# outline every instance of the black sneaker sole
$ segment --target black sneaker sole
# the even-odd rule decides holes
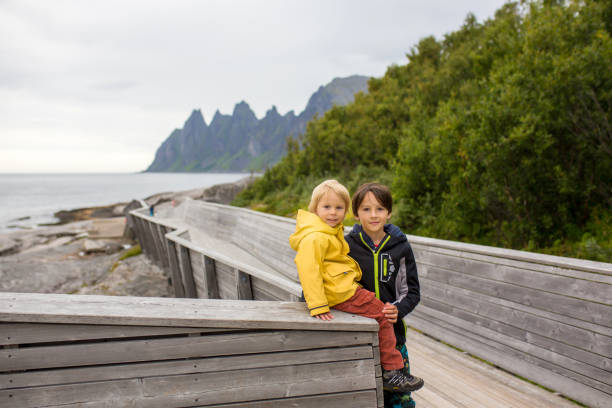
[[[394,392],[413,392],[421,389],[424,385],[424,381],[420,382],[414,386],[407,389],[406,388],[402,389],[399,388],[401,387],[385,386],[383,383],[383,389],[387,391]]]

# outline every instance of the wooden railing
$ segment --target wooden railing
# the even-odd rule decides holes
[[[223,406],[274,407],[294,406],[299,407],[382,407],[377,324],[368,319],[335,311],[334,325],[309,317],[304,304],[296,302],[266,302],[43,294],[0,293],[0,406],[4,408],[49,407],[215,407]]]
[[[499,366],[593,407],[607,407],[612,397],[612,264],[564,258],[413,236],[408,236],[415,253],[421,284],[422,302],[405,320],[410,326]],[[234,207],[187,200],[180,208],[162,216],[149,217],[146,209],[133,211],[131,215],[141,245],[148,256],[171,274],[176,297],[187,297],[269,300],[297,300],[301,292],[288,238],[295,228],[294,220]]]

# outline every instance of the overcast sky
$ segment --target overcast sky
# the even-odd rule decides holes
[[[433,35],[438,38],[459,28],[468,13],[472,12],[480,22],[491,17],[505,1],[499,0],[358,1],[354,0],[169,1],[91,0],[0,0],[0,173],[46,172],[132,172],[144,170],[153,159],[157,148],[173,129],[181,127],[193,109],[201,109],[207,124],[217,109],[230,115],[236,103],[245,100],[260,119],[274,104],[282,115],[292,109],[299,115],[311,94],[334,78],[356,74],[381,77],[390,64],[407,64],[406,53],[423,37]]]

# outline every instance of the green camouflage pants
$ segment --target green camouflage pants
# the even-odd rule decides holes
[[[415,408],[415,401],[411,397],[411,393],[396,393],[388,391],[384,391],[384,408]],[[405,344],[396,347],[400,352],[402,354],[407,372],[410,373],[410,368],[408,354]]]

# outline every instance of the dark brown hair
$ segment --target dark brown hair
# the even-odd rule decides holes
[[[392,197],[389,188],[383,184],[370,182],[372,183],[366,183],[361,185],[354,194],[352,198],[352,207],[353,213],[357,218],[358,214],[358,209],[368,192],[371,192],[379,203],[390,213],[392,212]]]

